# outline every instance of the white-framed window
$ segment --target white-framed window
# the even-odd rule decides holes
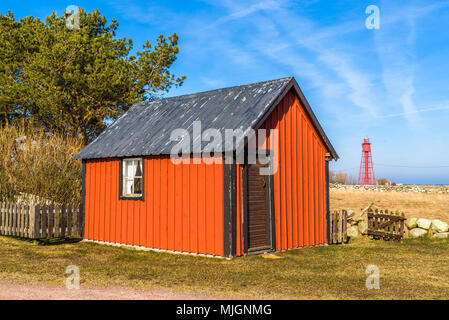
[[[143,194],[143,158],[135,158],[131,159],[122,159],[122,192],[121,196],[127,198],[141,198]]]

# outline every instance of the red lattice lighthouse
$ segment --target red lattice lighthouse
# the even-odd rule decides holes
[[[370,143],[368,138],[365,138],[363,143],[362,146],[362,154],[359,175],[358,180],[358,184],[369,185],[375,184],[375,178],[372,159],[371,148],[371,143]]]

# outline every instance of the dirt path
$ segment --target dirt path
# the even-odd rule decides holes
[[[224,299],[224,297],[212,296],[201,294],[181,294],[169,290],[157,289],[152,289],[139,291],[126,288],[117,287],[105,288],[81,288],[78,290],[69,290],[64,287],[51,286],[43,284],[41,285],[23,285],[5,282],[0,282],[0,300],[187,300]]]

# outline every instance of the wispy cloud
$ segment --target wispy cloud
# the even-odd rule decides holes
[[[377,107],[373,89],[374,85],[370,75],[357,67],[352,56],[344,49],[340,49],[337,41],[324,36],[322,29],[310,20],[287,9],[283,7],[277,7],[275,11],[270,13],[270,17],[258,16],[245,17],[245,23],[251,23],[253,28],[259,32],[252,39],[252,47],[258,50],[262,54],[281,63],[286,64],[298,74],[309,79],[317,86],[321,87],[324,93],[331,95],[344,92],[354,105],[371,114],[375,114]],[[333,76],[329,76],[329,71],[334,72]],[[315,34],[320,35],[315,38]]]
[[[271,11],[281,8],[289,2],[285,0],[268,0],[256,1],[250,5],[244,6],[240,5],[243,2],[237,1],[228,0],[223,2],[223,5],[229,9],[230,13],[227,15],[219,19],[220,22],[224,22],[232,20],[244,18],[256,12],[269,10]]]
[[[436,111],[438,111],[449,110],[449,102],[442,106],[431,107],[419,109],[415,108],[415,110],[409,111],[408,112],[394,113],[384,115],[380,115],[375,118],[388,118],[401,117],[410,115],[414,114],[425,113]]]
[[[416,12],[408,9],[407,14],[401,14],[401,20],[396,17],[389,18],[388,12],[398,12],[385,4],[384,14],[387,20],[394,21],[388,25],[382,26],[375,34],[375,47],[382,66],[382,77],[384,86],[387,92],[387,97],[391,105],[395,106],[399,106],[403,109],[401,113],[410,125],[414,128],[418,123],[418,115],[413,97],[415,93],[415,66],[417,63],[414,53],[415,39],[415,26]]]
[[[218,88],[226,86],[226,82],[224,80],[218,79],[211,79],[203,77],[201,79],[208,87],[213,88]]]

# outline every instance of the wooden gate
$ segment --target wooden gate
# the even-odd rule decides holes
[[[393,240],[401,240],[405,232],[404,223],[406,219],[403,212],[400,214],[399,212],[393,213],[394,212],[389,213],[388,210],[374,210],[370,209],[367,214],[368,214],[368,235],[373,237],[374,239]]]
[[[342,210],[340,211],[330,212],[330,235],[329,244],[339,244],[348,242],[347,231],[347,219],[348,215],[346,210]]]

